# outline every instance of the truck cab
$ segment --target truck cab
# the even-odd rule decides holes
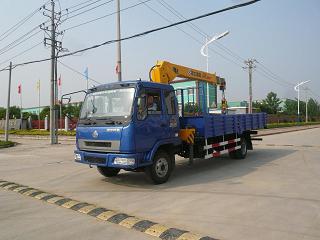
[[[172,86],[163,84],[143,81],[127,81],[103,85],[89,89],[81,110],[80,117],[77,127],[75,159],[78,162],[91,165],[96,165],[101,174],[108,177],[115,176],[122,169],[129,171],[146,171],[153,181],[157,183],[161,183],[167,181],[174,166],[174,156],[180,149],[181,145],[181,141],[179,137],[179,120],[177,100]]]

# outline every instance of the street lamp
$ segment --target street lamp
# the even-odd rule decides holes
[[[309,82],[311,81],[309,79],[308,81],[304,81],[297,84],[294,88],[295,92],[296,90],[298,94],[298,111],[297,109],[298,113],[297,111],[298,116],[298,120],[300,123],[300,109],[299,105],[300,97],[300,86]]]
[[[222,33],[213,37],[208,41],[208,39],[206,36],[206,41],[204,45],[201,47],[200,52],[202,56],[206,57],[206,62],[207,66],[206,71],[209,72],[209,57],[208,48],[209,44],[229,34],[229,31],[226,31]],[[209,84],[207,81],[207,109],[209,106]],[[203,51],[206,50],[205,52]]]

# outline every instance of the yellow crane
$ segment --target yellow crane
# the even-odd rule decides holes
[[[222,112],[226,112],[225,111],[227,107],[227,102],[225,98],[224,92],[226,85],[225,79],[217,76],[213,73],[210,73],[191,68],[184,66],[168,62],[169,61],[157,61],[157,64],[151,68],[149,75],[151,81],[164,84],[169,84],[173,82],[177,77],[207,82],[211,84],[218,85],[222,91]]]

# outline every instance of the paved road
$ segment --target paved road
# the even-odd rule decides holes
[[[320,238],[320,141],[320,128],[264,137],[264,141],[256,144],[255,151],[250,152],[246,160],[231,160],[226,157],[212,160],[197,160],[192,168],[188,166],[186,161],[179,161],[170,182],[163,185],[154,186],[147,182],[143,173],[132,173],[122,172],[117,178],[107,179],[99,175],[96,170],[73,162],[73,144],[69,142],[63,145],[51,146],[45,141],[27,140],[20,139],[21,144],[11,149],[0,150],[0,178],[34,187],[80,200],[85,201],[168,225],[190,230],[221,239],[269,239],[300,239],[311,240]],[[27,199],[17,194],[0,190],[0,234],[9,233],[3,237],[11,238],[12,226],[17,220],[21,207],[27,206],[27,222],[36,224],[45,217],[62,225],[70,219],[81,222],[79,230],[83,230],[82,226],[86,225],[89,233],[100,226],[98,221],[72,212],[52,206],[45,206],[33,199]],[[117,234],[117,239],[125,239],[128,230],[118,231],[118,226],[108,225],[100,225],[106,229],[101,229],[92,237],[97,239],[101,238],[100,232],[106,231],[108,235]],[[55,236],[56,232],[50,225],[40,224],[36,232],[28,228],[29,237],[38,235],[38,231]],[[19,220],[21,227],[14,230],[18,239],[26,239],[20,234],[24,232],[23,218]],[[140,237],[140,233],[132,232],[131,238]],[[73,226],[72,232],[79,229]],[[6,221],[2,220],[4,216],[8,216]]]

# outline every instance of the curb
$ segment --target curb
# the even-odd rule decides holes
[[[64,208],[73,210],[80,213],[85,214],[100,220],[116,224],[129,229],[145,233],[145,234],[165,240],[217,240],[217,239],[172,227],[170,227],[151,221],[139,218],[123,213],[101,207],[85,202],[75,200],[58,195],[46,192],[30,187],[11,182],[0,180],[0,188],[10,191],[16,192],[29,197],[59,206]]]
[[[255,136],[266,136],[279,134],[293,132],[307,130],[316,128],[320,128],[320,127],[318,124],[317,126],[313,126],[305,128],[291,129],[290,129],[283,131],[279,131],[271,133],[263,133],[259,134],[259,133]],[[277,129],[286,129],[284,128],[274,128]],[[288,128],[290,128],[289,126]]]

